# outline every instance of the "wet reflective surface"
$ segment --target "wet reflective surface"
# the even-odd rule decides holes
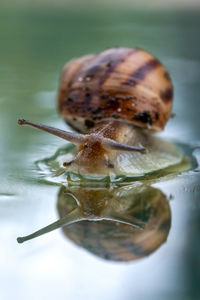
[[[55,99],[60,69],[64,63],[72,57],[98,51],[111,46],[139,46],[152,52],[163,61],[170,72],[175,86],[175,94],[174,111],[176,115],[167,125],[162,137],[188,145],[198,161],[200,160],[199,91],[200,65],[199,57],[200,43],[198,39],[199,17],[198,13],[156,12],[137,12],[133,10],[116,10],[111,13],[107,10],[90,13],[66,10],[36,10],[29,8],[7,9],[2,7],[0,22],[1,47],[0,52],[0,123],[1,143],[0,152],[1,156],[0,217],[0,234],[2,242],[0,253],[0,293],[2,299],[35,299],[47,297],[51,299],[158,299],[199,299],[199,289],[200,267],[199,258],[200,202],[200,178],[199,167],[165,181],[154,182],[151,188],[157,189],[171,209],[171,228],[166,242],[148,257],[130,263],[109,261],[94,255],[71,242],[60,229],[39,238],[20,245],[16,241],[16,236],[28,234],[60,218],[56,207],[60,186],[55,182],[44,182],[44,175],[40,174],[34,162],[52,156],[59,149],[67,145],[63,141],[28,128],[17,127],[17,119],[21,117],[65,129],[67,128],[57,114],[55,107]]]

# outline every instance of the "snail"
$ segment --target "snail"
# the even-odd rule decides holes
[[[148,256],[161,246],[166,241],[171,225],[171,215],[169,203],[165,195],[158,189],[149,186],[132,184],[121,187],[108,188],[104,187],[86,187],[74,186],[69,188],[61,187],[58,196],[57,206],[61,219],[55,223],[50,225],[27,237],[17,239],[21,242],[53,230],[59,227],[63,227],[64,234],[76,244],[105,259],[117,261],[130,261],[139,259]],[[98,220],[98,222],[89,222],[92,221]]]
[[[172,105],[173,87],[169,74],[160,61],[147,51],[137,48],[113,48],[101,52],[96,55],[87,55],[73,60],[66,64],[63,69],[58,94],[58,109],[62,117],[76,132],[68,132],[51,127],[19,119],[18,124],[25,124],[53,134],[70,142],[78,148],[71,161],[62,161],[63,166],[69,171],[81,174],[97,174],[108,175],[148,173],[178,164],[182,161],[183,156],[173,144],[162,140],[152,135],[153,132],[161,131],[170,117]]]

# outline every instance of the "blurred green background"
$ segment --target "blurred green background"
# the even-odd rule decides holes
[[[61,69],[65,62],[76,56],[98,52],[109,47],[123,46],[128,47],[137,46],[152,52],[165,64],[171,75],[175,89],[174,111],[177,117],[170,120],[165,129],[163,136],[194,146],[199,146],[200,126],[200,101],[199,97],[200,73],[200,11],[195,1],[173,1],[168,2],[126,1],[114,1],[93,2],[37,1],[33,3],[25,1],[1,1],[0,6],[0,116],[1,155],[0,218],[2,244],[0,254],[0,294],[3,300],[20,299],[62,299],[183,299],[199,299],[200,261],[199,262],[200,197],[199,172],[194,172],[158,186],[168,197],[171,193],[175,199],[171,203],[173,220],[171,232],[168,241],[155,255],[135,264],[109,264],[94,257],[76,247],[64,238],[59,231],[38,240],[22,245],[17,245],[16,236],[30,232],[53,221],[58,217],[55,208],[58,190],[56,186],[42,184],[34,163],[37,160],[51,155],[65,142],[28,128],[21,128],[16,124],[19,117],[63,128],[67,127],[58,116],[56,108],[56,95]],[[195,149],[195,156],[199,159],[199,150]]]

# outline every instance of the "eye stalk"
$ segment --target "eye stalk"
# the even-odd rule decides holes
[[[102,145],[105,149],[106,150],[113,149],[111,150],[126,151],[134,151],[139,152],[143,154],[146,153],[146,148],[142,146],[132,146],[121,143],[118,142],[100,135],[101,134],[95,134],[93,133],[85,135],[84,134],[74,133],[62,130],[49,126],[28,121],[23,119],[19,119],[18,122],[19,125],[26,125],[31,126],[59,137],[68,141],[72,143],[77,146],[83,145],[84,147],[86,139],[87,141],[90,137],[90,140],[94,135],[95,139],[97,136],[101,141]]]
[[[28,121],[23,119],[19,119],[18,122],[19,125],[27,125],[36,128],[54,135],[66,140],[76,145],[79,145],[83,143],[85,138],[85,136],[81,134],[69,132],[62,130],[49,126],[44,125]]]
[[[104,148],[109,150],[109,149],[121,151],[134,151],[139,152],[143,154],[144,154],[148,151],[147,150],[145,147],[141,146],[132,146],[120,143],[117,142],[111,139],[105,138],[104,138],[102,142],[102,143],[104,147]]]

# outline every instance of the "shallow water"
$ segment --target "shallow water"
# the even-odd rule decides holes
[[[200,175],[198,167],[168,180],[154,183],[153,187],[161,190],[169,200],[172,222],[167,241],[156,251],[148,257],[135,262],[123,263],[102,260],[72,243],[58,230],[47,235],[20,245],[16,242],[16,236],[28,234],[56,220],[59,216],[56,207],[59,188],[55,183],[45,183],[34,162],[52,156],[58,148],[65,146],[65,142],[49,135],[29,128],[22,128],[17,125],[17,119],[21,117],[65,129],[67,127],[57,115],[55,101],[60,69],[64,63],[72,57],[98,51],[110,46],[139,46],[149,50],[162,60],[170,72],[175,88],[174,110],[176,117],[170,120],[161,136],[188,145],[199,162],[200,160],[199,84],[200,72],[200,43],[198,39],[199,13],[157,12],[139,12],[123,9],[110,12],[101,10],[92,13],[63,10],[46,11],[26,8],[10,9],[3,8],[0,12],[0,34],[1,38],[0,59],[0,123],[1,143],[0,152],[1,156],[0,217],[0,234],[2,242],[0,260],[0,295],[3,300],[20,299],[55,299],[155,299],[198,299],[200,295],[199,287],[200,271],[199,253],[200,247],[199,235],[200,223]]]

